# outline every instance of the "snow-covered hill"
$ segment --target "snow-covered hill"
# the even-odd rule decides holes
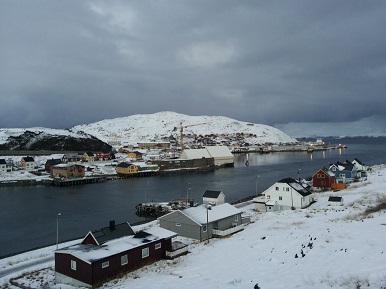
[[[34,151],[39,150],[45,150],[60,151],[64,150],[71,151],[95,150],[106,151],[110,151],[111,147],[97,138],[81,131],[73,132],[70,130],[58,129],[42,128],[16,128],[0,129],[0,150],[30,150]]]
[[[139,142],[154,141],[158,141],[171,136],[178,137],[179,131],[174,129],[182,124],[183,126],[196,125],[184,128],[184,135],[193,134],[205,136],[206,135],[234,135],[243,133],[245,136],[251,134],[251,137],[245,137],[245,141],[251,144],[276,143],[293,143],[297,140],[289,136],[278,129],[267,125],[248,123],[221,116],[191,116],[168,111],[164,111],[152,114],[141,114],[113,119],[105,120],[94,123],[76,126],[71,129],[74,131],[83,131],[98,138],[107,143],[120,142],[123,144],[135,144]]]

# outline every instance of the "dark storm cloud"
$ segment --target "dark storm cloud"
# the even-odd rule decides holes
[[[272,125],[276,123],[353,121],[375,115],[384,115],[386,83],[386,38],[383,31],[386,26],[386,2],[380,1],[169,1],[5,1],[0,2],[0,99],[1,127],[23,127],[40,126],[64,128],[109,118],[168,110],[194,115],[223,115],[241,120]]]

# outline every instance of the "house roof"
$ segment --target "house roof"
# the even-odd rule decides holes
[[[330,202],[342,202],[343,198],[341,197],[334,196],[330,196],[328,200]]]
[[[226,157],[233,158],[233,155],[230,150],[227,146],[206,146],[205,148],[212,157],[217,158],[222,158]]]
[[[353,160],[356,161],[358,164],[363,165],[363,163],[359,160],[356,158]]]
[[[208,198],[218,198],[219,196],[222,192],[223,191],[216,191],[210,190],[206,190],[203,195],[203,197]]]
[[[313,176],[317,175],[319,172],[322,172],[326,175],[330,177],[335,177],[335,174],[331,171],[327,169],[319,169]]]
[[[200,224],[206,224],[207,218],[209,223],[242,213],[241,211],[235,207],[228,203],[224,203],[216,206],[211,206],[207,213],[207,206],[202,205],[195,207],[191,207],[180,211],[194,221]]]
[[[304,196],[311,195],[312,193],[302,186],[299,182],[292,178],[286,178],[279,181],[277,182],[280,183],[285,183],[289,185],[291,187],[297,192],[301,195]]]
[[[270,200],[265,203],[267,207],[268,206],[275,206],[277,202],[273,200]]]
[[[209,153],[206,149],[186,149],[182,152],[181,157],[181,158],[188,159],[209,158],[211,158],[211,156]]]
[[[134,232],[129,223],[125,222],[120,224],[115,225],[115,222],[111,228],[111,226],[89,232],[86,236],[87,238],[87,235],[92,234],[93,237],[97,242],[100,245],[112,240],[121,238],[125,236],[134,235]]]
[[[135,235],[127,236],[112,240],[105,243],[101,246],[85,244],[78,244],[63,248],[56,251],[55,253],[69,254],[74,256],[84,261],[89,264],[91,263],[111,256],[117,254],[145,245],[147,243],[153,243],[159,240],[172,238],[177,236],[178,234],[175,233],[157,226],[154,226],[142,231],[147,234],[143,234],[143,237],[139,237],[139,232]]]
[[[47,164],[52,166],[53,165],[61,164],[62,163],[61,159],[49,159],[46,161],[46,165]]]
[[[335,164],[330,165],[330,168],[334,166],[340,171],[351,171],[353,170],[355,166],[351,162],[347,161],[345,162],[338,162]]]
[[[71,154],[72,153],[68,154],[64,154],[63,157],[64,158],[81,158],[81,155],[73,153]]]
[[[131,166],[131,164],[126,162],[122,162],[118,164],[117,167],[127,168]]]
[[[30,156],[25,157],[21,158],[26,162],[34,162],[34,158]]]

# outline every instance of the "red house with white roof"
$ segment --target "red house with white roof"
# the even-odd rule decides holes
[[[60,249],[55,252],[55,273],[56,283],[60,283],[91,288],[95,285],[105,281],[111,279],[119,273],[131,271],[153,262],[167,257],[169,252],[173,252],[177,246],[171,240],[179,234],[156,226],[141,231],[135,232],[128,223],[115,225],[115,221],[111,221],[109,227],[104,228],[88,233],[81,243]]]

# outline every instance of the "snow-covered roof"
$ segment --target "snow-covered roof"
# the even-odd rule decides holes
[[[312,193],[302,186],[299,182],[292,178],[286,178],[281,180],[280,179],[279,183],[286,183],[291,187],[297,192],[303,196],[306,196],[312,194]]]
[[[204,198],[218,198],[219,196],[222,192],[223,191],[216,191],[210,190],[206,190],[203,195]]]
[[[241,213],[241,211],[235,207],[228,203],[218,205],[209,207],[208,212],[208,222],[212,222],[232,216]],[[207,221],[207,206],[201,205],[196,207],[192,207],[182,210],[181,212],[196,222],[200,224],[205,224]]]
[[[205,149],[186,149],[182,152],[181,157],[181,158],[186,159],[190,159],[207,158],[211,158],[211,156],[207,150]]]
[[[210,155],[211,156],[215,158],[224,157],[229,157],[233,158],[233,155],[230,150],[227,146],[207,146],[206,149]]]
[[[135,235],[128,236],[106,242],[102,246],[92,245],[78,244],[61,249],[58,250],[54,253],[59,253],[70,254],[90,264],[95,261],[136,248],[155,241],[163,239],[172,238],[179,235],[175,233],[157,226],[155,226],[148,229],[139,232]],[[141,236],[141,232],[145,233]]]

